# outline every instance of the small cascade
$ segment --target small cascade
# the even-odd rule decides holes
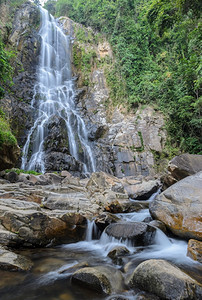
[[[127,239],[121,239],[123,238],[118,239],[108,235],[104,231],[101,236],[99,240],[99,243],[103,248],[105,252],[105,255],[107,255],[109,251],[115,247],[120,246],[124,246],[128,248],[128,249],[132,251],[133,249],[133,244],[131,240]]]
[[[135,221],[139,222],[142,222],[145,218],[150,217],[150,214],[148,209],[141,209],[141,210],[137,212],[127,213],[120,213],[116,215],[122,218],[122,220],[129,222],[133,222]]]
[[[23,151],[22,163],[21,168],[27,170],[35,170],[44,173],[46,168],[45,165],[45,159],[46,151],[45,146],[48,135],[51,130],[50,123],[54,117],[58,117],[66,126],[68,137],[69,152],[75,159],[83,163],[83,173],[90,173],[96,171],[96,166],[91,145],[88,139],[88,133],[85,124],[76,107],[75,100],[75,89],[71,71],[71,37],[65,35],[59,25],[53,17],[49,15],[48,11],[40,7],[41,17],[41,28],[39,32],[41,39],[41,45],[40,60],[38,70],[38,79],[34,89],[34,96],[31,105],[36,114],[34,124],[30,130]]]
[[[152,202],[161,192],[161,188],[160,188],[154,193],[153,193],[147,201]]]
[[[89,242],[93,240],[98,238],[99,236],[98,228],[97,227],[95,223],[95,221],[91,220],[93,221],[87,220],[87,223],[86,236],[85,240]]]

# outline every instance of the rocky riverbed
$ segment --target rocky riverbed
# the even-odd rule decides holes
[[[127,177],[120,179],[103,172],[93,173],[90,178],[81,179],[73,176],[66,171],[59,174],[49,173],[42,175],[22,174],[18,175],[14,172],[1,172],[0,187],[0,272],[1,280],[0,289],[1,299],[24,299],[106,299],[201,299],[202,294],[201,281],[201,267],[202,231],[200,215],[202,203],[201,193],[202,179],[202,172],[197,171],[180,180],[161,193],[161,180],[142,177]],[[178,168],[178,177],[181,169],[174,160],[170,165],[175,162],[175,168],[169,168],[168,178],[173,177],[172,170]]]

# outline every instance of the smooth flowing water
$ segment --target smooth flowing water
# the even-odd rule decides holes
[[[157,230],[154,241],[151,245],[147,246],[136,247],[128,240],[117,239],[110,237],[104,232],[101,234],[94,221],[88,221],[85,240],[75,243],[61,245],[53,248],[36,249],[20,251],[20,253],[32,259],[34,266],[31,272],[25,273],[11,273],[4,271],[0,271],[0,300],[44,300],[48,299],[53,300],[108,300],[109,297],[98,293],[87,288],[73,285],[71,281],[71,276],[74,271],[72,267],[79,263],[85,264],[89,266],[109,265],[126,272],[122,274],[126,276],[132,272],[138,264],[148,259],[164,259],[170,261],[194,277],[199,281],[201,280],[201,265],[186,256],[188,242],[171,237],[166,236],[161,230]],[[123,246],[127,247],[130,253],[121,257],[122,265],[116,264],[108,257],[108,252],[117,246]],[[119,217],[132,219],[135,221],[140,221],[140,215],[143,218],[149,214],[149,210],[142,210],[138,213],[131,213],[129,218],[127,214],[118,214]],[[120,296],[124,297],[129,300],[136,300],[136,295],[135,291],[129,290],[125,290]]]
[[[38,70],[38,79],[34,89],[34,96],[31,105],[36,112],[35,121],[28,135],[27,140],[24,146],[23,151],[22,163],[21,168],[27,170],[34,170],[45,173],[45,158],[44,143],[48,134],[48,126],[52,118],[56,116],[64,120],[68,134],[70,153],[77,160],[83,161],[83,173],[94,172],[96,168],[95,162],[91,145],[88,139],[88,133],[85,124],[76,107],[75,100],[75,89],[71,71],[71,37],[64,34],[56,20],[49,14],[47,10],[40,8],[41,14],[41,28],[39,32],[41,39],[41,48],[39,65]],[[79,153],[79,147],[82,147],[82,157]]]

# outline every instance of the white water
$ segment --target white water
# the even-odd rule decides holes
[[[62,248],[68,249],[74,251],[83,251],[93,253],[93,255],[101,257],[105,261],[109,252],[114,248],[118,246],[125,246],[130,252],[130,261],[136,261],[145,260],[154,258],[159,259],[165,259],[173,262],[177,264],[190,265],[197,265],[198,263],[190,259],[187,255],[187,242],[185,241],[167,237],[160,229],[157,229],[153,243],[149,246],[141,247],[134,247],[132,242],[129,240],[117,239],[106,234],[105,231],[99,236],[97,227],[94,221],[88,221],[86,233],[86,237],[85,241],[78,242],[73,244],[63,245]],[[125,221],[130,222],[142,222],[145,218],[150,216],[149,209],[143,209],[138,212],[118,214],[116,214],[120,217]],[[153,201],[159,193],[159,191],[151,196],[147,201]],[[141,248],[141,251],[138,250]]]
[[[127,213],[121,213],[116,215],[120,217],[125,221],[130,222],[138,221],[136,222],[142,222],[145,218],[150,217],[150,214],[148,209],[143,209],[137,212]]]
[[[41,14],[41,28],[39,34],[41,38],[41,46],[40,59],[38,71],[38,79],[34,89],[34,96],[31,105],[36,112],[36,116],[34,124],[29,133],[23,149],[22,165],[21,166],[22,169],[39,171],[45,173],[45,159],[44,142],[48,134],[48,124],[53,116],[57,116],[61,118],[65,121],[69,141],[70,153],[77,160],[82,160],[84,166],[83,173],[94,172],[96,168],[90,142],[88,140],[88,135],[84,121],[80,116],[76,108],[75,101],[75,91],[71,71],[71,63],[70,59],[71,55],[70,47],[71,41],[70,36],[66,36],[54,18],[49,14],[47,10],[40,8]],[[79,142],[83,151],[83,158],[79,157]]]

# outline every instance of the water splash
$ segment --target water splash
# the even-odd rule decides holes
[[[71,72],[71,51],[70,47],[71,43],[71,37],[65,35],[59,25],[53,17],[49,15],[48,11],[40,7],[41,17],[41,28],[39,32],[41,39],[41,48],[38,72],[38,79],[34,89],[34,96],[31,105],[36,112],[35,122],[28,135],[27,140],[24,146],[23,151],[22,163],[21,168],[28,170],[34,170],[45,173],[45,155],[44,142],[48,135],[48,124],[55,115],[65,121],[69,142],[69,150],[71,155],[77,160],[83,161],[83,173],[95,172],[96,168],[93,153],[90,142],[88,140],[88,133],[84,122],[76,108],[75,99],[75,90]],[[82,147],[82,158],[79,154],[79,147]]]

